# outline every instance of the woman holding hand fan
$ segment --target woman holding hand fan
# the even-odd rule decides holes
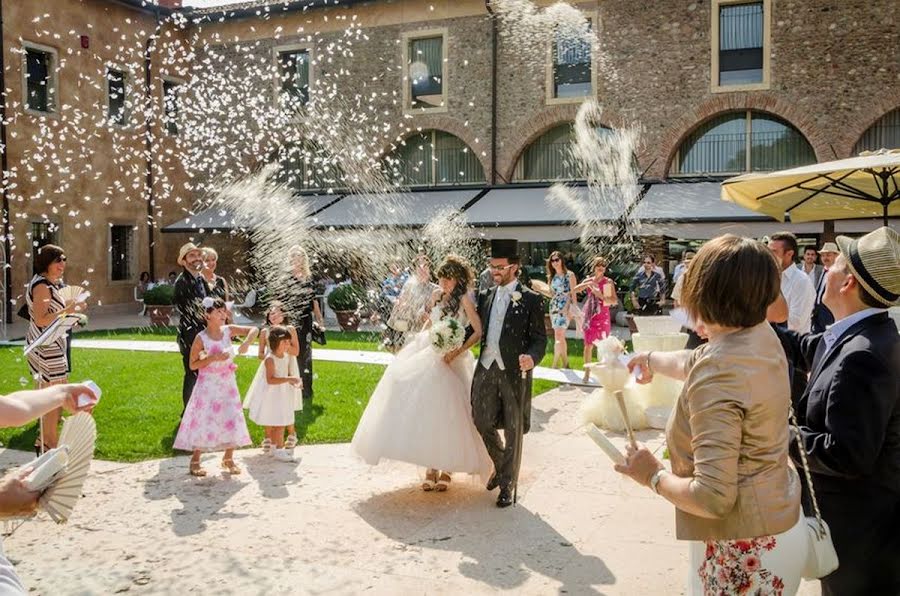
[[[476,474],[488,479],[493,465],[472,420],[470,390],[476,361],[468,350],[480,340],[483,329],[470,293],[474,277],[471,267],[460,257],[449,254],[436,271],[440,288],[434,292],[431,303],[431,316],[425,328],[411,339],[387,368],[363,414],[352,442],[353,450],[372,466],[382,459],[398,460],[422,466],[427,469],[423,490],[447,491],[453,471]],[[466,338],[466,329],[471,327],[471,334]]]

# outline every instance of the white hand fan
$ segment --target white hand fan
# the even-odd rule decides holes
[[[90,292],[86,292],[82,286],[68,285],[57,291],[65,303],[76,302],[84,302],[90,294]]]
[[[82,488],[88,473],[93,455],[96,438],[96,425],[93,417],[86,413],[79,413],[65,420],[59,439],[59,445],[67,447],[68,462],[66,468],[41,496],[39,502],[42,509],[46,511],[55,522],[62,523],[67,521],[76,503],[82,494]]]

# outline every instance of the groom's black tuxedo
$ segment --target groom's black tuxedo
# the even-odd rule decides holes
[[[499,341],[499,350],[504,366],[502,371],[494,362],[488,370],[478,361],[473,381],[472,396],[473,418],[493,461],[499,486],[508,487],[515,483],[518,471],[515,467],[515,454],[519,430],[523,434],[530,429],[532,372],[528,371],[526,379],[522,379],[519,364],[519,355],[530,355],[536,367],[545,355],[547,341],[544,323],[543,302],[540,296],[519,283],[510,299],[503,321],[493,323],[502,325]],[[482,324],[481,353],[485,354],[492,322],[491,313],[498,290],[494,287],[479,294],[477,308]],[[497,429],[504,429],[504,445],[500,443]]]

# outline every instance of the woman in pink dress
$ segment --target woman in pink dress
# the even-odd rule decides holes
[[[612,279],[604,276],[608,264],[605,258],[599,256],[594,258],[592,265],[593,275],[587,278],[574,289],[578,291],[587,290],[587,296],[584,304],[583,311],[584,348],[583,357],[585,366],[591,362],[594,342],[606,338],[611,333],[611,320],[609,307],[618,304],[615,285]],[[589,377],[589,370],[585,368],[585,383]]]
[[[245,420],[235,374],[236,368],[231,340],[232,336],[249,336],[239,349],[239,353],[244,353],[256,336],[256,328],[225,324],[228,314],[224,301],[220,298],[205,297],[203,301],[207,326],[195,339],[190,351],[190,368],[199,372],[197,381],[185,410],[174,444],[175,449],[192,451],[189,470],[191,475],[201,477],[207,475],[200,462],[201,452],[225,450],[221,465],[230,474],[238,474],[242,471],[234,464],[233,453],[235,448],[250,445],[251,441]]]

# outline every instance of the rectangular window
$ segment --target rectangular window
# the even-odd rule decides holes
[[[127,225],[110,225],[110,281],[127,281],[133,278],[132,270],[133,244],[134,233],[133,226]]]
[[[55,52],[28,46],[25,49],[25,105],[27,109],[39,112],[50,113],[55,111],[55,97],[56,93],[54,68],[56,68]]]
[[[308,49],[296,49],[292,50],[279,51],[277,55],[280,72],[280,87],[284,98],[292,105],[304,106],[308,103],[310,96],[310,53]]]
[[[410,108],[437,108],[445,105],[444,86],[444,35],[410,39],[408,45],[407,65],[408,71]]]
[[[719,5],[718,24],[718,85],[725,86],[755,84],[762,83],[764,79],[764,7],[762,2],[741,4]]]
[[[108,98],[108,112],[107,114],[109,122],[121,126],[127,125],[126,98],[126,72],[112,68],[107,68],[106,74]]]
[[[593,95],[592,82],[592,54],[591,23],[588,19],[586,27],[559,27],[556,32],[555,39],[552,48],[552,98],[579,98]]]
[[[37,249],[45,245],[50,244],[59,245],[59,226],[50,222],[42,221],[40,222],[32,222],[31,231],[31,242],[34,249]]]
[[[179,104],[179,98],[178,96],[180,84],[171,80],[163,80],[163,94],[164,110],[163,121],[167,134],[171,136],[177,136],[179,132],[178,126]]]

